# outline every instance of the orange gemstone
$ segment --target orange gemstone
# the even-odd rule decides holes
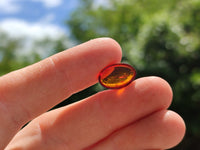
[[[136,75],[136,70],[131,66],[130,65],[121,63],[122,64],[113,64],[106,67],[100,72],[99,77],[99,81],[101,85],[107,88],[114,89],[116,89],[124,87],[131,83],[134,79]]]

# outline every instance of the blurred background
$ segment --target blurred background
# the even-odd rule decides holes
[[[53,54],[94,38],[105,36],[111,37],[118,41],[122,47],[123,51],[123,61],[132,65],[137,69],[137,77],[149,76],[153,75],[162,77],[169,82],[173,89],[174,97],[171,109],[177,112],[184,118],[187,128],[187,132],[183,141],[176,147],[171,150],[200,150],[200,51],[200,0],[173,0],[169,1],[163,0],[66,0],[68,1],[60,0],[0,0],[0,76],[14,70],[21,68],[45,58]],[[57,108],[82,99],[104,89],[97,84],[89,88],[74,95],[54,108]]]

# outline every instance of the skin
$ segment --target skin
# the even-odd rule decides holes
[[[121,49],[118,43],[109,38],[101,38],[89,41],[83,44],[54,55],[35,64],[0,77],[0,149],[11,150],[71,150],[153,150],[162,150],[171,148],[178,144],[182,139],[185,133],[185,125],[183,119],[173,111],[167,110],[171,103],[172,99],[172,91],[168,83],[162,79],[157,77],[149,77],[139,78],[123,89],[115,90],[105,90],[85,99],[70,105],[54,110],[46,112],[48,110],[71,95],[92,85],[98,82],[98,73],[106,66],[115,63],[119,63],[122,57]],[[26,122],[30,122],[25,128],[21,129]]]

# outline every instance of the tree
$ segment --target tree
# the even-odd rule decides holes
[[[6,33],[0,30],[0,42],[1,40],[0,47],[0,75],[3,75],[12,71],[15,70],[22,68],[38,61],[55,53],[57,53],[68,48],[71,44],[66,42],[66,41],[70,41],[64,36],[59,37],[56,39],[51,39],[47,37],[39,40],[35,39],[28,39],[28,42],[26,37],[21,37],[17,39],[18,38],[11,37]],[[27,46],[24,45],[29,45]]]
[[[196,0],[191,1],[185,0],[180,1],[178,0],[171,1],[157,0],[126,0],[122,1],[118,0],[111,0],[105,5],[96,6],[95,1],[89,0],[83,0],[79,8],[72,13],[71,18],[66,22],[72,32],[72,37],[80,43],[96,37],[107,36],[114,38],[119,42],[123,50],[123,60],[135,66],[138,73],[138,77],[153,75],[160,76],[169,82],[173,89],[174,93],[174,99],[171,108],[180,114],[185,120],[187,128],[187,132],[182,144],[172,149],[177,150],[200,149],[200,90],[199,92],[200,86],[200,45],[199,41],[200,37],[200,1]]]

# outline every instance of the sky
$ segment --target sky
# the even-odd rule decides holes
[[[70,13],[78,8],[81,0],[0,0],[0,30],[2,30],[12,37],[26,36],[34,38],[42,38],[47,36],[51,38],[55,38],[64,34],[70,34],[70,30],[67,27],[64,22],[70,18]],[[108,0],[94,0],[93,3],[95,8],[101,5],[107,5]]]
[[[77,8],[79,4],[79,0],[0,0],[0,30],[2,30],[12,37],[24,36],[28,36],[34,38],[42,38],[47,36],[53,38],[60,36],[64,34],[69,34],[69,30],[64,23],[70,16],[70,13]]]
[[[21,54],[28,55],[32,50],[37,51],[40,55],[44,55],[46,57],[47,50],[51,50],[53,46],[49,43],[48,47],[44,47],[36,48],[35,41],[41,41],[47,38],[50,40],[55,41],[61,37],[69,37],[70,34],[70,29],[66,26],[65,21],[70,18],[70,14],[78,8],[81,0],[0,0],[0,37],[2,32],[12,39],[19,39],[23,38],[23,44],[17,54]],[[100,6],[104,5],[104,6],[108,4],[108,0],[95,0],[91,2],[93,2],[94,8],[98,8]],[[68,39],[65,44],[69,47],[74,46],[77,42]],[[1,39],[0,46],[6,43],[5,39]],[[1,53],[0,58],[2,58]]]

